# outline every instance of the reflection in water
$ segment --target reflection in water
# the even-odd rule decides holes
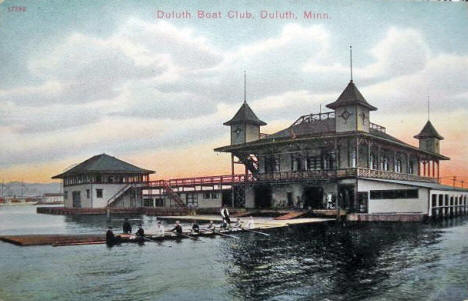
[[[332,299],[361,299],[372,294],[375,289],[387,290],[393,283],[382,284],[389,276],[409,267],[438,260],[437,254],[432,254],[429,246],[438,243],[441,235],[440,231],[427,231],[420,225],[362,225],[344,228],[330,224],[310,227],[304,226],[297,227],[293,230],[276,230],[272,240],[251,235],[238,244],[227,247],[225,251],[229,253],[235,266],[227,272],[234,287],[232,294],[239,297],[256,298],[266,298],[279,295],[305,297],[317,299],[322,299],[325,295]]]

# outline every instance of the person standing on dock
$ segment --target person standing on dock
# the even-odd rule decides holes
[[[229,225],[230,225],[230,221],[229,212],[227,208],[225,207],[227,206],[223,206],[221,209],[220,213],[222,217],[223,221],[224,221]]]
[[[174,228],[169,231],[173,232],[175,231],[178,235],[182,234],[182,226],[181,226],[179,221],[176,221],[176,224]]]
[[[126,218],[124,219],[123,228],[123,233],[126,234],[130,234],[132,232],[132,228],[128,220],[128,218]]]

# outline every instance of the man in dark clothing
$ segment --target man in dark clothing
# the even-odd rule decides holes
[[[182,226],[181,226],[179,221],[176,221],[176,224],[174,228],[169,231],[173,232],[175,231],[178,235],[181,234],[182,234]]]
[[[112,230],[112,226],[111,228],[110,225],[106,233],[106,243],[109,244],[114,244],[120,242],[120,236],[115,236]]]
[[[140,237],[144,237],[144,231],[141,224],[140,226],[139,224],[139,228],[137,232],[136,231],[136,236]]]
[[[123,233],[128,234],[130,234],[132,232],[132,228],[129,222],[128,223],[128,218],[125,218],[123,225]]]
[[[198,224],[197,221],[194,221],[192,225],[192,232],[196,233],[200,233],[200,229]]]

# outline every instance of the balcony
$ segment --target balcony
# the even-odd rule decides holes
[[[359,177],[384,179],[395,180],[414,181],[437,182],[437,179],[433,178],[420,176],[411,174],[399,173],[391,171],[375,170],[364,168],[346,168],[348,169],[328,170],[318,170],[277,172],[266,174],[259,174],[257,178],[258,181],[289,182],[302,181],[300,180],[324,181],[333,180],[342,178]]]

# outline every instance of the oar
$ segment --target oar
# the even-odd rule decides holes
[[[199,239],[192,236],[181,233],[178,233],[178,235],[180,235],[194,240],[198,240]]]
[[[272,236],[269,234],[258,231],[256,231],[248,229],[243,229],[243,230],[254,233],[260,234],[266,236]]]
[[[228,237],[237,239],[241,239],[239,237],[227,234],[221,233],[222,232],[218,232],[212,231],[215,233],[219,235]]]

